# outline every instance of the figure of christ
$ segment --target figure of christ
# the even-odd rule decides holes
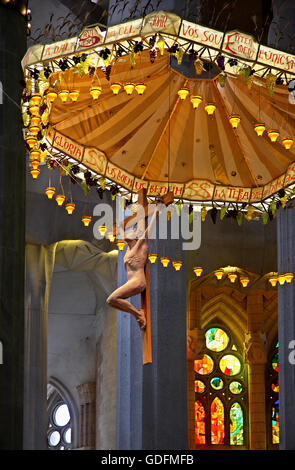
[[[124,257],[124,264],[127,274],[127,282],[123,285],[115,290],[107,299],[107,303],[111,306],[121,311],[129,313],[135,317],[141,330],[146,329],[146,320],[144,310],[135,308],[127,299],[128,298],[143,292],[146,288],[145,266],[148,258],[148,239],[156,220],[157,216],[160,211],[160,207],[158,205],[155,209],[149,224],[145,231],[140,233],[138,229],[135,228],[132,232],[125,235],[122,225],[117,226],[116,229],[120,234],[119,239],[124,239],[128,246],[127,251]]]

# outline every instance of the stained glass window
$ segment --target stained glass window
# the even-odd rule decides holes
[[[241,364],[239,360],[236,356],[232,355],[229,354],[222,357],[219,364],[221,370],[225,375],[232,376],[236,375],[240,372],[241,368]]]
[[[205,389],[205,385],[202,381],[198,380],[196,380],[195,383],[195,392],[198,393],[203,393]]]
[[[272,407],[272,414],[271,418],[272,422],[272,443],[275,444],[279,444],[279,400],[276,400]]]
[[[279,368],[279,343],[276,341],[273,348],[270,351],[268,359],[268,363],[266,371],[266,414],[268,417],[268,448],[276,448],[279,443],[279,374],[278,376]]]
[[[223,382],[221,378],[217,377],[213,377],[210,381],[210,384],[213,389],[217,390],[221,390],[223,387]]]
[[[217,396],[213,401],[211,405],[211,443],[214,444],[224,444],[224,407],[221,401]]]
[[[235,402],[236,403],[233,403],[230,409],[230,444],[233,445],[243,445],[243,412],[241,407],[239,403]]]
[[[236,395],[237,394],[241,394],[243,390],[243,388],[241,383],[237,381],[230,382],[229,389],[231,393]]]
[[[278,353],[279,352],[275,353],[272,359],[272,368],[277,372],[279,372],[279,364]]]
[[[205,444],[205,410],[201,402],[197,400],[195,403],[195,440],[196,444]]]
[[[210,328],[210,329],[206,331],[205,335],[206,341],[206,347],[212,351],[218,352],[223,351],[227,347],[229,340],[229,338],[227,334],[222,329],[218,328]]]
[[[202,359],[194,361],[194,366],[195,372],[202,375],[206,375],[211,373],[214,367],[214,363],[211,357],[206,354],[205,354]]]

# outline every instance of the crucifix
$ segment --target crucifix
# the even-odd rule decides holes
[[[148,254],[148,243],[149,235],[155,223],[159,210],[158,205],[154,210],[150,223],[147,226],[147,221],[149,214],[146,188],[138,191],[138,203],[144,208],[144,217],[138,218],[136,214],[124,219],[122,226],[114,226],[114,232],[124,239],[128,246],[127,251],[124,257],[124,264],[127,274],[127,282],[122,286],[116,289],[107,299],[107,303],[118,310],[129,313],[135,317],[142,332],[143,360],[143,364],[152,363],[152,358],[150,296]],[[140,293],[141,295],[141,309],[135,308],[127,299]],[[159,202],[167,206],[173,202],[174,196],[172,192],[169,192],[158,200]],[[137,225],[137,229],[133,228],[133,232],[125,234],[125,227],[131,228]]]

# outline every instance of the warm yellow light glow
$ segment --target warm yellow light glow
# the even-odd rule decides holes
[[[114,232],[108,232],[108,233],[107,235],[109,240],[112,244],[115,240],[115,237],[113,233]]]
[[[265,130],[265,125],[261,123],[257,123],[254,125],[254,129],[257,134],[258,137],[262,137],[263,134]]]
[[[201,102],[202,104],[203,99],[202,97],[198,95],[194,95],[193,97],[192,95],[190,100],[192,104],[194,109],[197,109],[200,104]]]
[[[249,285],[250,279],[246,277],[242,277],[241,276],[240,281],[243,287],[247,287],[248,283]]]
[[[69,202],[71,203],[66,203],[65,208],[65,209],[70,216],[73,212],[75,208],[75,203]]]
[[[41,118],[39,115],[32,115],[31,118],[31,124],[35,126],[38,126],[40,124]]]
[[[39,106],[32,104],[34,105],[29,106],[29,112],[33,115],[37,115],[39,111],[40,107],[39,109]]]
[[[107,225],[100,225],[98,228],[98,230],[101,236],[104,237],[105,234],[107,229],[106,226]]]
[[[63,195],[56,195],[56,197],[55,198],[58,205],[58,206],[62,206],[65,200],[65,196]]]
[[[229,273],[228,275],[228,279],[229,278],[231,283],[235,283],[237,276],[237,274],[233,273]]]
[[[58,94],[58,95],[63,103],[65,103],[67,100],[69,95],[69,91],[67,90],[61,90]]]
[[[158,256],[157,254],[150,254],[149,253],[148,258],[151,263],[151,264],[155,264],[156,261]]]
[[[92,217],[90,216],[82,216],[81,220],[85,227],[88,227],[92,219]]]
[[[223,276],[224,272],[221,270],[216,270],[214,273],[217,279],[217,280],[221,280]]]
[[[33,148],[37,141],[37,138],[34,136],[31,135],[27,137],[26,140],[26,141],[30,148]]]
[[[282,144],[285,148],[285,149],[289,150],[292,146],[294,141],[292,137],[286,137],[282,139]]]
[[[292,280],[294,276],[293,273],[286,273],[284,276],[287,283],[290,284],[291,284]]]
[[[34,169],[38,169],[40,162],[40,160],[36,160],[38,159],[34,160],[31,160],[30,163],[32,168]]]
[[[277,281],[278,283],[278,278],[276,277],[271,277],[270,276],[269,281],[272,286],[272,287],[276,287]]]
[[[117,239],[116,244],[120,251],[123,251],[126,244],[127,243],[123,240],[118,240]]]
[[[272,143],[275,143],[276,142],[279,135],[279,132],[278,131],[274,129],[271,129],[267,131],[267,134],[270,139]]]
[[[168,257],[162,257],[160,258],[162,265],[165,267],[163,268],[167,268],[167,266],[168,266],[170,262],[170,258]]]
[[[203,269],[202,267],[194,267],[193,270],[196,276],[199,277],[202,275]]]
[[[102,88],[99,86],[94,86],[90,88],[90,93],[93,99],[96,100],[98,99],[102,92]]]
[[[39,106],[42,99],[42,97],[40,93],[34,93],[31,98],[32,103],[34,103],[34,105]]]
[[[172,264],[176,271],[179,271],[181,268],[183,263],[181,262],[183,261],[173,261]]]
[[[181,100],[184,101],[189,94],[189,89],[184,87],[179,90],[178,89],[178,94]]]
[[[124,89],[127,94],[127,95],[131,95],[135,87],[136,86],[132,83],[128,83],[124,85]]]
[[[122,87],[120,83],[112,83],[110,87],[114,95],[118,95],[118,94]]]
[[[76,102],[79,96],[79,92],[80,94],[79,90],[73,90],[71,91],[70,91],[69,95],[73,102]]]
[[[55,188],[53,187],[47,187],[45,190],[45,194],[47,195],[48,199],[52,199],[54,194],[55,194]]]
[[[286,276],[282,274],[278,276],[278,279],[279,283],[281,286],[284,285],[285,281],[286,281],[285,277]]]
[[[36,160],[40,158],[40,150],[36,149],[34,149],[30,151],[30,160]]]
[[[143,95],[143,94],[145,91],[147,87],[144,83],[138,83],[140,84],[136,84],[135,86],[136,92],[137,90],[138,95]]]
[[[37,168],[38,169],[31,168],[30,172],[33,178],[33,179],[37,179],[38,175],[39,177],[40,172],[41,171]]]
[[[161,37],[160,37],[156,44],[159,50],[161,55],[165,54],[164,53],[165,44],[165,40]]]
[[[213,115],[214,111],[215,111],[216,107],[214,103],[207,103],[205,106],[205,110],[209,116]]]
[[[239,124],[241,119],[239,114],[231,114],[230,118],[229,116],[229,121],[233,128],[236,129],[238,127],[238,123]]]
[[[30,124],[29,129],[32,135],[37,136],[38,133],[40,129],[40,127],[35,125],[31,125]]]
[[[53,90],[49,90],[51,91],[48,91],[46,95],[48,99],[51,103],[54,102],[54,101],[57,97],[57,93]]]

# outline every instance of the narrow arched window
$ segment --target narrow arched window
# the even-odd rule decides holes
[[[49,450],[70,450],[72,441],[72,418],[69,406],[56,389],[52,385],[48,385],[47,389],[48,401],[48,416],[47,439],[47,445]]]
[[[269,353],[266,371],[266,412],[267,420],[268,448],[277,448],[279,443],[279,344],[276,340]]]

